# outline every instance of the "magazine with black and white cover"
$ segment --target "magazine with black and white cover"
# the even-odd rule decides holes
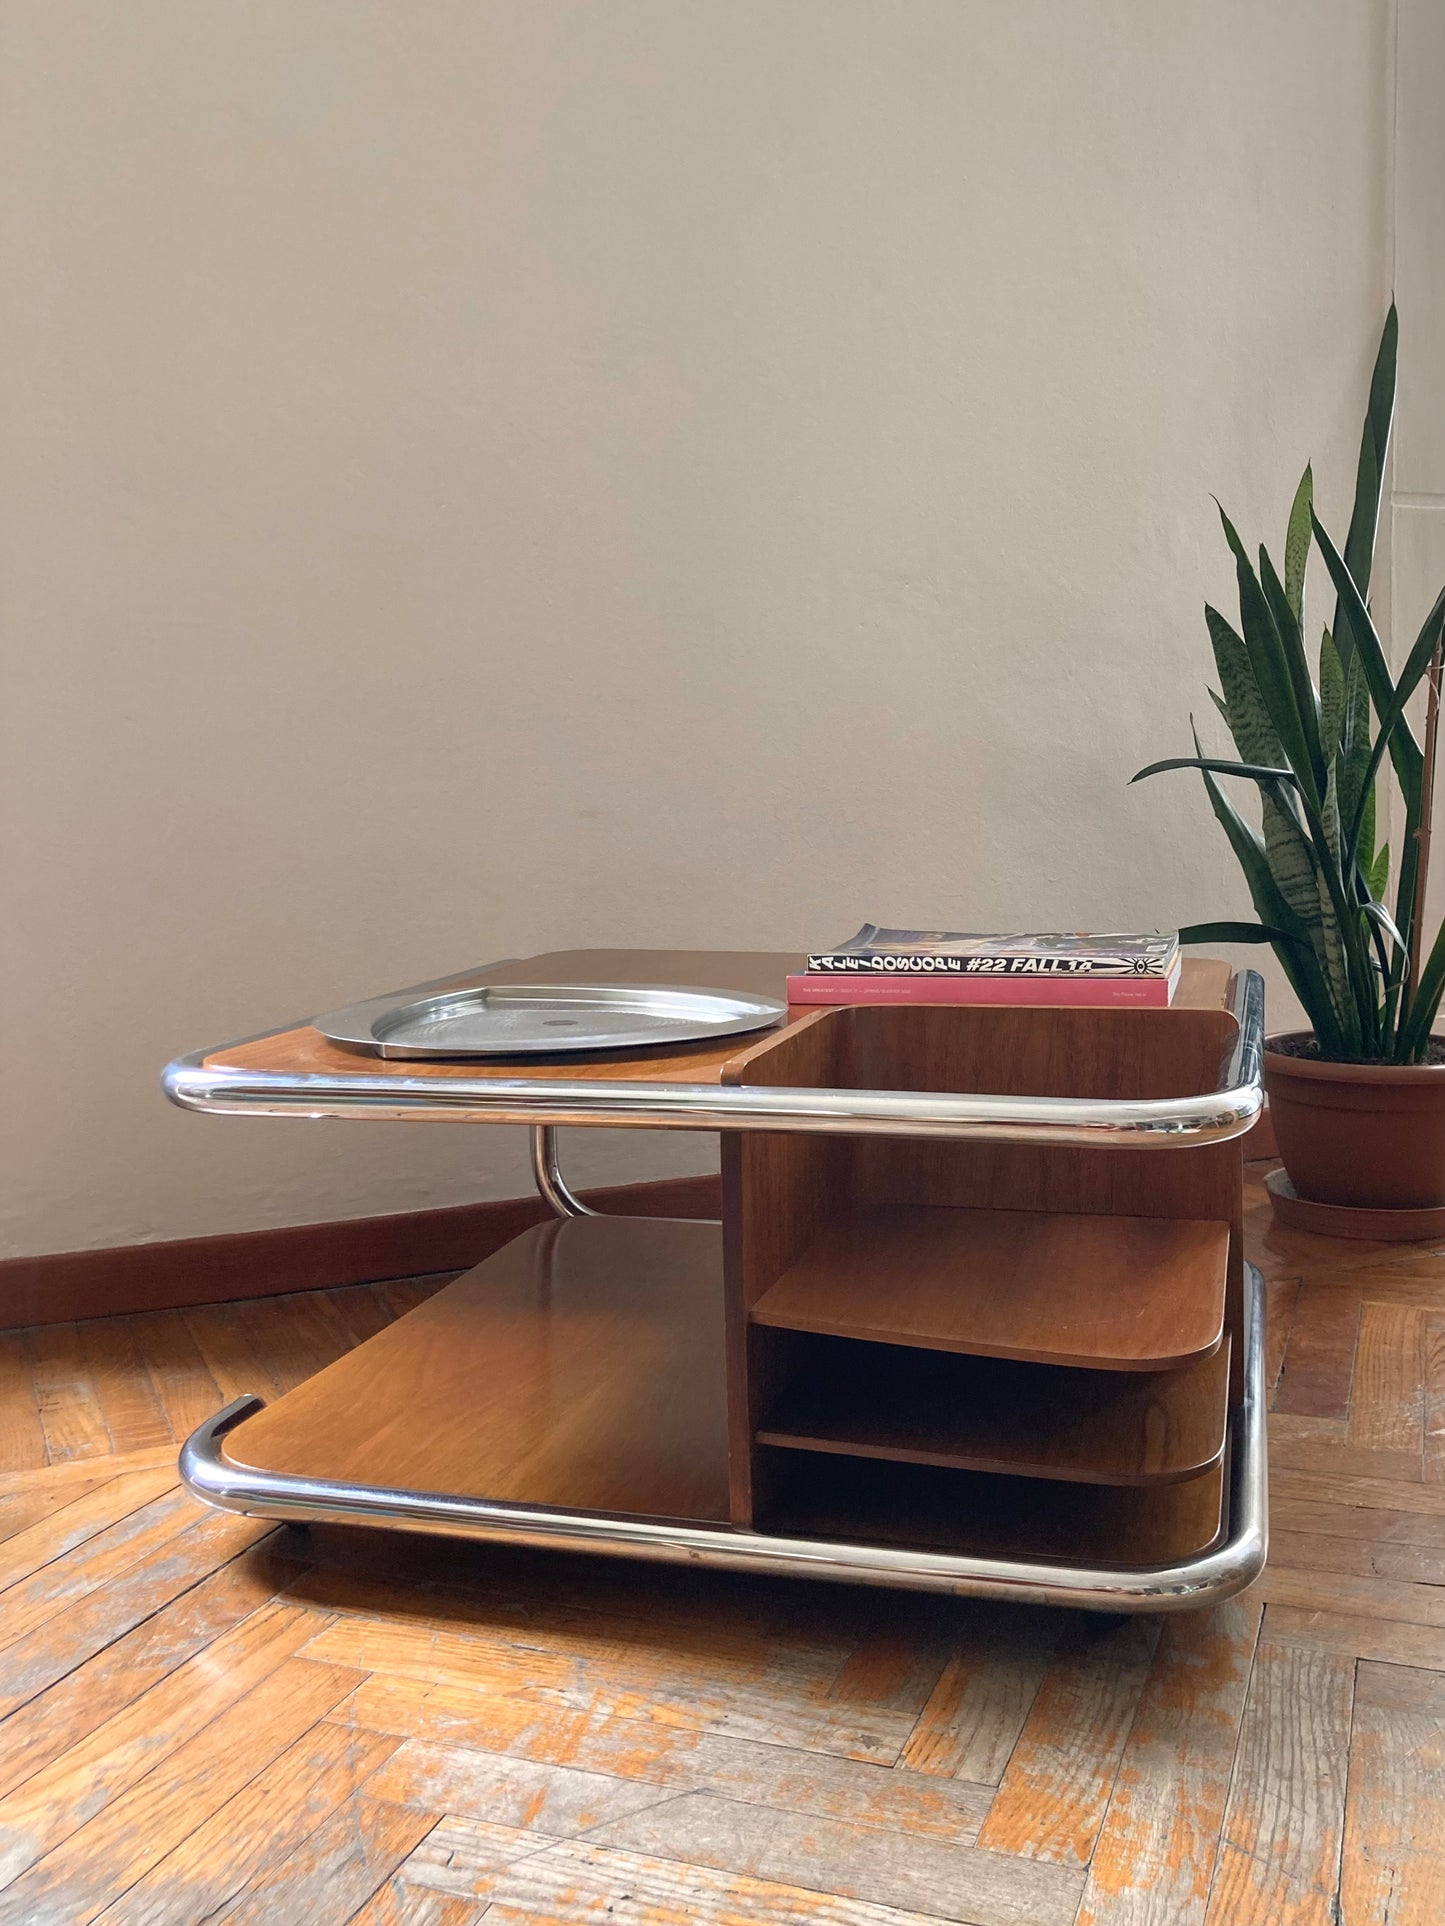
[[[1015,976],[1170,977],[1178,967],[1178,933],[969,933],[889,929],[866,923],[855,937],[833,950],[808,954],[807,972],[820,975],[972,975]]]

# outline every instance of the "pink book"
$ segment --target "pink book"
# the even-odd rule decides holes
[[[888,975],[801,973],[787,977],[787,1000],[794,1005],[819,1004],[853,1005],[915,1003],[929,1005],[998,1005],[1048,1007],[1169,1007],[1179,976],[1178,962],[1168,976],[1063,977],[1056,975]]]

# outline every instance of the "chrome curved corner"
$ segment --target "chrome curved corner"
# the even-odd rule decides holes
[[[258,1397],[239,1398],[197,1429],[180,1452],[181,1479],[195,1496],[219,1509],[289,1522],[352,1524],[749,1571],[1113,1612],[1163,1613],[1203,1608],[1236,1594],[1258,1577],[1267,1555],[1267,1484],[1264,1353],[1264,1286],[1250,1265],[1245,1309],[1243,1395],[1231,1416],[1231,1476],[1227,1525],[1215,1548],[1175,1564],[1144,1568],[1107,1567],[911,1550],[878,1545],[777,1536],[716,1526],[691,1526],[594,1514],[551,1511],[440,1494],[363,1486],[246,1469],[228,1462],[223,1449],[225,1437],[264,1404]]]
[[[214,1113],[398,1119],[409,1117],[550,1127],[569,1125],[897,1136],[1141,1150],[1198,1147],[1239,1137],[1252,1125],[1262,1106],[1263,984],[1258,972],[1237,972],[1231,1009],[1238,1028],[1214,1091],[1192,1097],[1128,1100],[618,1081],[369,1074],[284,1074],[207,1065],[208,1052],[191,1053],[170,1064],[162,1077],[166,1096],[184,1108]]]

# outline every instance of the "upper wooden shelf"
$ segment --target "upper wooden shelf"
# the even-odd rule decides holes
[[[654,1052],[634,1051],[521,1062],[475,1060],[412,1062],[382,1059],[336,1046],[307,1023],[207,1053],[205,1067],[297,1075],[495,1079],[580,1080],[608,1083],[673,1083],[715,1086],[724,1081],[724,1066],[743,1063],[761,1046],[747,1036]],[[459,974],[445,981],[448,988],[466,988],[481,982],[575,984],[679,984],[784,997],[788,975],[805,967],[805,956],[788,952],[629,950],[557,951]],[[1207,959],[1187,959],[1173,1009],[1223,1009],[1233,974],[1227,964]],[[828,1014],[827,1008],[794,1006],[786,1024],[762,1037],[761,1048],[773,1045],[790,1029],[815,1023]]]
[[[999,1358],[1118,1371],[1159,1371],[1183,1366],[1217,1351],[1223,1335],[1230,1225],[1197,1220],[901,1205],[830,1223],[752,1307],[752,1320],[763,1325]]]

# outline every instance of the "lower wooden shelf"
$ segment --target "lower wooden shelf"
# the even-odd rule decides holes
[[[1222,1339],[1230,1227],[1222,1221],[903,1205],[843,1217],[830,1224],[751,1308],[754,1323],[865,1340],[1092,1369],[1154,1371],[1178,1368],[1216,1351]]]
[[[427,1494],[573,1514],[696,1525],[729,1533],[721,1227],[710,1223],[595,1217],[538,1226],[285,1397],[236,1423],[225,1435],[225,1462],[236,1469],[375,1493]],[[1167,1563],[1205,1550],[1219,1533],[1224,1470],[1220,1448],[1228,1353],[1222,1349],[1162,1389],[1158,1376],[1071,1371],[775,1333],[769,1339],[873,1358],[813,1373],[808,1422],[829,1437],[799,1431],[796,1404],[788,1437],[770,1433],[756,1447],[766,1504],[753,1523],[763,1533],[1122,1567]],[[934,1455],[921,1406],[905,1390],[920,1369],[948,1382],[949,1407],[975,1425],[964,1450],[958,1434]],[[1024,1400],[1018,1387],[1029,1374],[1057,1395]],[[872,1400],[865,1424],[856,1394],[865,1380]],[[959,1468],[987,1449],[993,1470]]]
[[[270,1472],[576,1511],[721,1522],[728,1518],[721,1229],[710,1222],[594,1217],[535,1227],[391,1326],[236,1428],[226,1439],[226,1458],[237,1464]]]
[[[974,1473],[789,1450],[773,1452],[763,1483],[770,1497],[757,1522],[761,1530],[865,1542],[966,1552],[987,1557],[1048,1559],[1103,1566],[1148,1566],[1188,1558],[1209,1548],[1220,1537],[1225,1483],[1224,1463],[1187,1482],[1148,1487],[1094,1486]]]
[[[756,1438],[760,1445],[1047,1479],[1128,1486],[1175,1482],[1196,1477],[1219,1463],[1225,1448],[1230,1342],[1197,1363],[1163,1373],[1115,1373],[1027,1364],[782,1331],[769,1334],[775,1347],[770,1372],[775,1389]]]

